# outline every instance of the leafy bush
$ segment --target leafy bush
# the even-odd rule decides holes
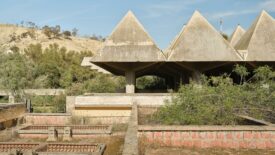
[[[15,96],[18,92],[18,91],[23,89],[29,85],[32,80],[32,74],[33,64],[17,51],[13,51],[15,52],[8,53],[0,52],[0,89],[10,90]]]
[[[186,125],[190,124],[203,125],[231,125],[238,124],[240,118],[235,114],[243,114],[252,116],[260,119],[264,119],[266,112],[275,110],[275,83],[274,81],[275,75],[269,66],[264,66],[256,69],[251,79],[243,82],[243,84],[239,85],[234,84],[232,79],[228,75],[224,75],[216,77],[202,77],[202,84],[199,86],[193,83],[181,86],[177,94],[173,97],[171,102],[167,101],[166,105],[162,107],[154,114],[153,119],[158,122],[166,124],[182,124]],[[248,75],[245,68],[242,66],[237,66],[234,70],[239,76],[244,76],[243,78]]]
[[[0,103],[8,103],[8,99],[9,101],[8,97],[9,96],[0,96]]]
[[[166,87],[165,80],[159,77],[155,76],[142,76],[144,77],[137,78],[136,83],[136,87],[139,89],[166,89]]]
[[[124,88],[125,83],[125,79],[121,77],[117,77],[107,76],[102,74],[98,74],[93,79],[85,81],[84,83],[74,83],[72,86],[68,88],[67,93],[69,95],[78,95],[86,93],[112,93]]]
[[[21,94],[17,97],[23,99],[22,93],[22,89],[60,88],[67,89],[70,95],[77,95],[89,92],[113,92],[120,89],[124,86],[122,78],[109,75],[102,74],[92,70],[88,67],[80,66],[84,56],[92,56],[92,52],[88,51],[83,51],[79,52],[73,51],[67,51],[66,48],[60,48],[56,43],[43,50],[41,44],[31,44],[22,52],[19,48],[15,47],[10,48],[14,52],[7,53],[0,50],[0,89],[10,90],[15,94]]]
[[[42,28],[43,33],[50,39],[53,38],[59,38],[61,29],[62,28],[58,25],[54,26],[56,27],[51,27],[46,25]]]
[[[66,95],[62,94],[63,95],[53,96],[31,96],[30,98],[32,102],[32,104],[34,111],[32,112],[41,113],[48,113],[46,112],[55,113],[64,113],[66,110]]]

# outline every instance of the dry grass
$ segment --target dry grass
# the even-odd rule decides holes
[[[50,39],[44,35],[42,31],[40,30],[35,30],[35,35],[36,37],[34,39],[29,37],[24,38],[20,38],[20,40],[12,41],[10,36],[14,33],[16,36],[20,36],[23,33],[27,32],[30,29],[23,27],[16,26],[14,25],[4,24],[0,24],[0,48],[4,49],[9,50],[10,47],[15,46],[16,46],[23,50],[25,48],[31,44],[35,44],[39,43],[41,44],[43,49],[48,47],[51,44],[57,43],[60,47],[65,47],[69,50],[80,51],[86,51],[88,50],[94,53],[96,53],[98,49],[102,46],[102,42],[95,40],[90,39],[88,38],[74,37],[70,37],[70,39],[66,39],[62,37],[61,37],[57,39]]]

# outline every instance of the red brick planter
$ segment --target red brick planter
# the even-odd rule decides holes
[[[145,141],[150,144],[158,144],[162,146],[179,147],[184,147],[207,148],[231,148],[238,149],[236,148],[257,149],[275,149],[275,127],[269,126],[150,126],[140,125],[138,129],[139,138],[144,138]]]

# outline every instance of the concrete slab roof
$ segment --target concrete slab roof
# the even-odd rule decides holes
[[[194,62],[225,61],[242,61],[241,56],[237,52],[222,36],[199,12],[195,11],[193,15],[187,24],[182,30],[175,40],[168,49],[167,53],[169,54],[168,59],[170,61],[185,61]]]
[[[261,13],[256,20],[243,36],[238,42],[235,46],[235,50],[246,53],[245,61],[275,61],[275,22],[273,18],[265,11],[262,11]]]
[[[92,57],[91,61],[94,62],[152,62],[165,61],[165,57],[163,53],[156,45],[153,40],[135,16],[130,10],[120,22],[116,27],[111,34],[106,40],[102,48],[96,56]]]
[[[89,67],[92,69],[90,70],[95,70],[101,73],[106,74],[112,74],[110,72],[104,69],[103,68],[96,65],[90,62],[91,58],[92,57],[84,57],[82,61],[81,66]]]
[[[234,47],[244,34],[245,32],[245,30],[239,25],[238,25],[235,30],[232,34],[229,39],[230,44]]]

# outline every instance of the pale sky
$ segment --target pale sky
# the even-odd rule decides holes
[[[223,26],[223,31],[230,35],[234,29],[239,24],[246,29],[247,29],[264,8],[271,16],[275,17],[275,0],[0,0],[0,23],[18,24],[22,21],[30,21],[34,22],[39,26],[49,25],[51,26],[60,25],[63,30],[70,30],[74,28],[80,29],[79,30],[80,35],[90,35],[94,34],[101,35],[105,37],[108,36],[116,25],[127,12],[128,10],[132,10],[160,48],[165,49],[179,32],[184,24],[188,22],[189,19],[195,10],[199,10],[206,19],[219,30],[219,21],[221,17],[224,23]]]

